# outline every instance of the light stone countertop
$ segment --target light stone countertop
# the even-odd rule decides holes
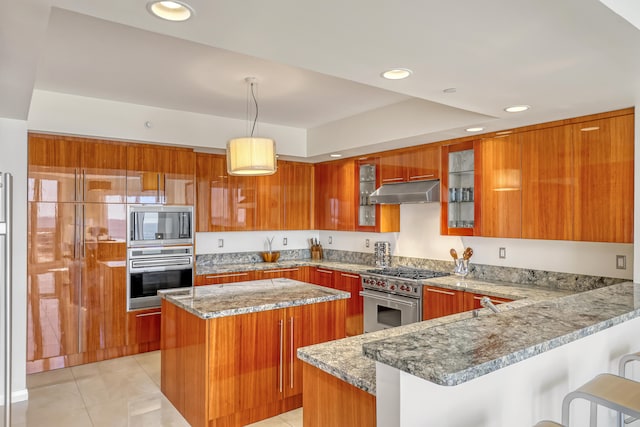
[[[161,291],[157,292],[161,297],[203,319],[208,319],[256,312],[344,299],[350,298],[349,293],[294,280],[282,278],[213,285],[193,287],[186,290],[182,289]]]
[[[626,282],[606,287],[536,303],[522,308],[437,326],[428,326],[424,329],[369,342],[363,344],[364,354],[370,358],[437,384],[448,386],[460,384],[552,349],[611,327],[640,316],[640,284]]]

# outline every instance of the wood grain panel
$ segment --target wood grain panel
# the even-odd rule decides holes
[[[482,214],[481,232],[482,236],[489,237],[519,238],[521,234],[521,155],[520,142],[516,136],[507,136],[498,138],[484,139],[479,145],[481,152],[482,193],[481,206]]]
[[[81,163],[82,167],[81,184],[82,199],[86,202],[105,203],[126,203],[127,144],[114,142],[88,139],[83,139],[81,147]]]
[[[573,202],[574,210],[574,239],[581,241],[633,243],[634,135],[634,115],[627,115],[573,125],[575,187]]]
[[[384,153],[380,158],[380,184],[386,184],[404,182],[408,180],[407,161],[406,153],[393,151],[388,153]]]
[[[213,274],[199,275],[196,276],[194,285],[198,286],[229,283],[248,281],[256,279],[256,271],[247,271],[245,272],[234,272]]]
[[[430,145],[423,146],[416,150],[407,151],[405,155],[407,166],[407,181],[415,181],[440,178],[440,155],[441,157],[439,144],[428,144]]]
[[[78,176],[81,166],[81,157],[80,153],[81,145],[77,140],[60,136],[37,134],[30,133],[28,140],[28,166],[29,170],[28,189],[28,201],[69,202],[79,200]]]
[[[279,162],[278,170],[281,175],[282,197],[282,229],[289,230],[308,230],[313,228],[313,212],[314,170],[313,164],[308,163],[286,162]]]
[[[282,210],[281,201],[282,193],[281,172],[279,169],[275,174],[266,176],[259,176],[255,178],[256,211],[255,230],[278,230],[282,229]]]
[[[290,278],[288,279],[304,281],[304,271],[303,267],[292,267],[290,268],[277,268],[270,270],[264,270],[256,271],[256,279],[261,279]]]
[[[310,267],[309,278],[310,283],[330,288],[334,288],[334,276],[338,274],[336,271],[320,267]]]
[[[355,336],[363,333],[363,297],[359,295],[359,293],[362,287],[361,282],[361,277],[356,274],[340,272],[336,272],[336,275],[334,279],[334,288],[340,290],[351,293],[351,297],[347,300],[346,327],[346,336]]]
[[[573,230],[573,197],[574,185],[572,160],[573,154],[571,131],[570,126],[565,126],[538,130],[520,134],[522,156],[522,238],[533,239],[572,240],[574,235]]]
[[[456,290],[446,289],[429,286],[423,286],[423,293],[422,320],[427,320],[459,313],[465,311],[464,296],[464,292]]]
[[[226,171],[226,160],[224,156],[201,153],[196,153],[196,230],[201,232],[212,231],[224,231],[229,229],[231,220],[230,215],[229,198],[228,177]]]
[[[305,427],[347,426],[352,427],[376,427],[376,397],[316,368],[303,362],[303,374],[304,378],[303,387],[303,423]]]
[[[246,176],[229,176],[228,181],[229,194],[230,226],[230,230],[240,231],[251,230],[255,229],[257,210],[256,177]]]
[[[356,226],[356,206],[357,202],[356,173],[356,162],[350,159],[316,164],[315,175],[315,183],[316,189],[314,201],[315,207],[316,229],[354,231]]]

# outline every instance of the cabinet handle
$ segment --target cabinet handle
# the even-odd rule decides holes
[[[384,182],[389,182],[402,181],[405,179],[401,177],[396,177],[398,178],[386,178],[381,181]]]
[[[279,349],[280,349],[279,360],[279,392],[282,393],[283,391],[283,331],[284,333],[283,328],[284,328],[283,324],[283,320],[279,320],[279,330],[280,336],[279,340],[280,344]]]
[[[267,270],[263,271],[263,273],[271,273],[290,272],[297,271],[300,269],[296,268],[288,268],[290,269],[285,269]]]
[[[327,270],[318,269],[316,270],[318,273],[333,274],[333,271]]]
[[[166,203],[166,173],[163,173],[162,176],[163,181],[162,194],[162,202],[163,204]]]
[[[290,388],[293,389],[294,387],[294,319],[292,316],[290,319],[290,338],[289,336],[290,342]]]
[[[74,168],[74,201],[78,201],[78,184],[79,186],[78,177],[78,169],[76,168]]]
[[[153,313],[148,313],[136,314],[135,317],[137,318],[151,316],[159,315],[162,313],[160,312],[151,312]]]
[[[84,168],[82,171],[82,201],[85,201],[86,199],[86,172]]]
[[[410,176],[409,179],[415,179],[430,178],[435,176],[435,174],[428,174],[424,175]]]
[[[86,205],[83,204],[82,207],[82,228],[81,226],[82,234],[81,238],[82,250],[82,258],[86,258],[86,232],[85,228],[86,224]]]
[[[349,274],[345,273],[341,273],[341,276],[346,277],[360,279],[360,276],[358,275]]]
[[[437,289],[427,288],[427,291],[430,292],[436,293],[449,295],[453,296],[456,294],[453,292],[451,292]]]
[[[225,274],[215,275],[205,276],[205,279],[226,278],[227,277],[237,277],[248,276],[248,273],[234,273],[230,274]]]

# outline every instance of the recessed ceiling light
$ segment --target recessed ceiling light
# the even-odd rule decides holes
[[[594,131],[600,129],[599,127],[595,126],[593,127],[588,127],[582,128],[579,130],[587,132],[590,131]]]
[[[525,111],[531,108],[529,105],[514,105],[516,106],[512,106],[504,108],[504,111],[512,113],[521,112]]]
[[[472,127],[464,129],[468,132],[478,132],[484,130],[484,128],[482,127]]]
[[[412,74],[412,71],[408,69],[400,68],[396,68],[398,69],[394,69],[388,70],[386,71],[381,74],[385,79],[396,80],[404,79],[408,77]]]
[[[342,154],[336,153],[332,154],[330,154],[330,157],[334,158],[338,158],[342,157]]]
[[[193,14],[193,9],[185,3],[177,1],[152,1],[147,4],[148,11],[154,15],[162,19],[179,22],[188,20]]]

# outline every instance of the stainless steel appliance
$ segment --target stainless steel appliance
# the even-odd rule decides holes
[[[422,320],[422,310],[423,280],[431,278],[449,275],[449,273],[410,268],[385,268],[372,270],[361,274],[363,291],[359,292],[364,301],[364,332],[372,332],[417,322]]]
[[[129,248],[128,253],[127,302],[128,310],[161,307],[160,298],[157,294],[158,290],[177,288],[193,287],[193,246],[173,246],[171,247],[161,247]]]
[[[2,264],[0,264],[3,274],[4,292],[0,300],[0,306],[3,306],[4,319],[0,321],[4,328],[0,329],[0,344],[3,348],[5,352],[1,356],[4,362],[4,370],[2,375],[0,381],[4,386],[1,392],[4,396],[4,404],[3,425],[7,427],[11,426],[12,369],[12,247],[12,212],[13,208],[12,191],[12,187],[13,179],[11,174],[5,173],[0,173],[0,237],[3,241],[3,245],[0,248],[0,259],[2,259]]]
[[[168,206],[146,205],[129,205],[128,209],[127,232],[129,247],[175,245],[193,245],[193,206]]]

